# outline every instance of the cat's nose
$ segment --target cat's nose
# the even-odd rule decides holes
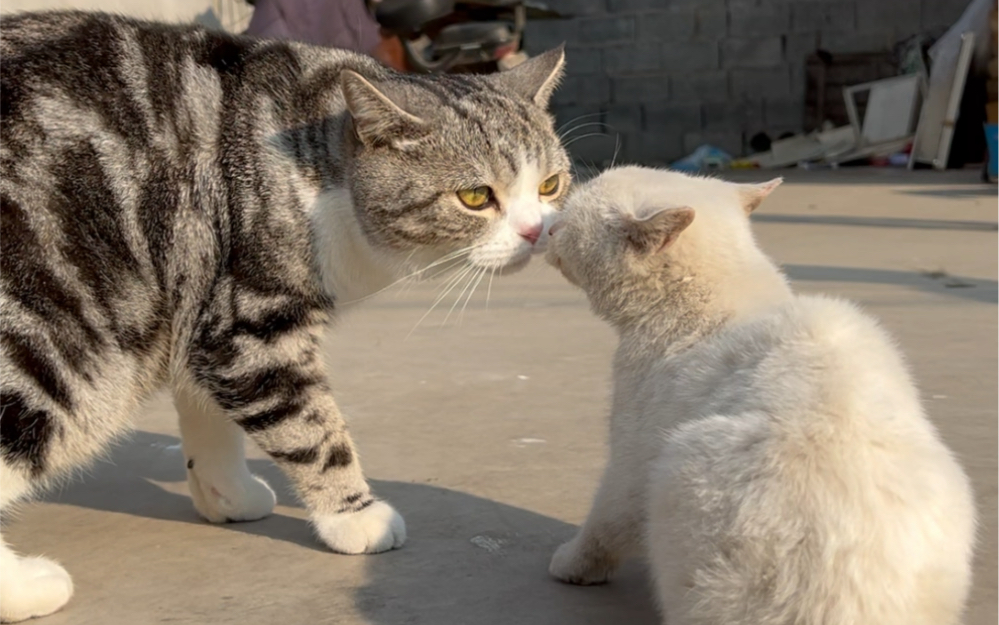
[[[536,244],[543,230],[543,225],[539,223],[539,224],[533,226],[522,228],[518,232],[521,236],[532,244]]]

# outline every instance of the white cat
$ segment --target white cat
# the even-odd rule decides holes
[[[724,625],[944,625],[958,623],[969,587],[975,520],[969,481],[926,417],[904,362],[884,330],[850,303],[824,297],[794,295],[780,272],[755,244],[747,216],[781,181],[744,185],[628,166],[609,171],[573,192],[560,221],[553,227],[547,259],[587,293],[594,311],[618,331],[609,463],[589,516],[577,536],[556,551],[549,570],[558,579],[579,584],[603,583],[624,557],[645,546],[662,609],[669,625],[707,624]]]

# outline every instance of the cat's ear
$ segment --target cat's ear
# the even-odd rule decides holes
[[[534,57],[510,69],[493,74],[488,77],[502,90],[514,93],[533,102],[541,108],[547,108],[551,96],[562,78],[565,61],[564,44],[556,48]]]
[[[649,216],[640,219],[628,216],[623,218],[623,226],[624,234],[629,245],[637,254],[646,255],[657,254],[669,247],[692,222],[696,212],[690,207],[680,207],[661,210]]]
[[[354,71],[345,70],[340,73],[340,80],[347,107],[353,119],[355,131],[359,139],[366,145],[395,145],[399,142],[416,139],[425,135],[429,130],[427,122],[404,109],[406,102],[405,94],[399,89],[393,91],[389,85],[377,86]]]
[[[759,207],[763,200],[773,192],[783,181],[783,177],[778,177],[767,182],[758,184],[739,184],[739,190],[745,212],[749,214]]]

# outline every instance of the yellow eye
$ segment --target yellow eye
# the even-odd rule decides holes
[[[539,194],[545,196],[550,196],[556,194],[559,189],[560,177],[556,174],[545,180],[539,187]]]
[[[469,209],[479,209],[484,208],[491,198],[492,194],[491,189],[487,186],[481,186],[476,188],[458,191],[457,195],[460,201]]]

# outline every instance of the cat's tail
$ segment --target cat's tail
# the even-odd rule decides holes
[[[947,536],[938,517],[919,508],[920,504],[898,500],[898,492],[884,492],[874,483],[861,484],[879,470],[838,449],[823,449],[823,441],[812,443],[820,449],[798,449],[792,456],[765,414],[715,416],[688,422],[670,432],[650,478],[647,542],[658,598],[669,625],[858,625],[949,625],[958,623],[968,587],[969,527]]]

